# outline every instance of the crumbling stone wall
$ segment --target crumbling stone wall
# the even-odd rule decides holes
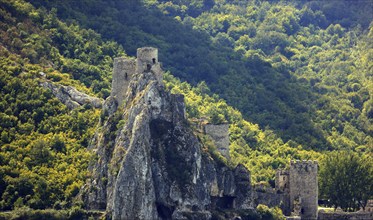
[[[284,195],[276,192],[275,189],[269,188],[261,188],[255,187],[253,190],[253,198],[255,207],[260,204],[263,204],[269,207],[276,207],[276,206],[280,207],[284,199]]]
[[[204,129],[205,133],[211,137],[215,144],[217,148],[217,149],[225,158],[230,159],[229,152],[229,133],[228,128],[229,130],[229,124],[205,124]]]
[[[284,215],[289,216],[290,216],[293,210],[290,206],[290,199],[289,190],[290,192],[289,185],[290,185],[289,178],[290,178],[289,173],[289,169],[280,169],[276,171],[275,186],[276,193],[281,197],[281,202],[279,206],[282,210]]]
[[[345,212],[328,212],[321,210],[318,214],[318,220],[369,220],[373,219],[373,212],[355,212],[351,213]]]
[[[276,171],[276,177],[275,182],[276,190],[279,192],[289,192],[289,170],[284,169],[280,169]]]

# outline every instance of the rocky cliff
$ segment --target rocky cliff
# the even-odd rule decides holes
[[[158,62],[154,48],[142,48],[137,52],[142,61],[137,63],[136,72],[131,73],[131,79],[120,100],[122,104],[118,107],[118,99],[114,96],[109,97],[104,103],[100,126],[95,135],[90,148],[97,156],[90,166],[90,170],[92,175],[82,191],[82,196],[88,209],[99,209],[106,210],[108,218],[116,219],[211,219],[211,210],[218,208],[252,208],[250,190],[250,173],[242,166],[232,169],[220,163],[216,163],[202,148],[201,144],[188,125],[185,115],[185,108],[183,96],[166,92],[163,85],[160,66]]]
[[[89,104],[96,108],[101,108],[102,106],[102,100],[98,98],[90,96],[84,93],[79,91],[75,88],[71,86],[67,86],[55,84],[49,81],[45,81],[40,84],[41,86],[50,90],[51,90],[54,95],[63,103],[70,109],[73,109],[81,106],[85,104]]]

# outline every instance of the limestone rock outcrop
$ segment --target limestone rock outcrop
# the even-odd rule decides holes
[[[162,74],[156,53],[154,48],[141,48],[138,52],[138,58],[136,72],[123,72],[130,80],[125,87],[113,93],[120,95],[119,99],[120,105],[116,96],[109,97],[104,103],[100,126],[95,135],[90,148],[96,155],[96,159],[90,166],[91,177],[81,191],[81,195],[88,209],[97,209],[106,210],[107,216],[113,219],[211,219],[211,210],[217,207],[227,207],[244,208],[252,206],[250,191],[250,174],[243,165],[233,169],[214,161],[202,148],[201,144],[188,125],[185,115],[184,96],[166,92],[162,80]],[[120,71],[115,74],[120,75]]]
[[[102,100],[98,98],[90,96],[84,93],[79,91],[75,88],[71,86],[68,86],[58,85],[48,81],[46,81],[39,84],[45,88],[50,89],[55,96],[70,109],[73,109],[85,104],[90,104],[94,107],[97,108],[101,108],[102,106]]]

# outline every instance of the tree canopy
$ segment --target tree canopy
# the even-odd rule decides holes
[[[138,47],[149,46],[159,47],[159,57],[165,69],[169,71],[165,76],[166,87],[172,92],[185,94],[188,118],[204,117],[215,123],[230,122],[231,159],[234,164],[241,163],[251,170],[253,183],[264,181],[273,183],[276,168],[287,166],[289,159],[316,159],[326,152],[349,150],[357,158],[372,158],[373,148],[373,96],[372,63],[373,43],[372,8],[369,1],[269,1],[197,0],[187,1],[147,0],[139,1],[119,0],[50,1],[34,0],[0,0],[0,196],[0,209],[9,210],[24,206],[35,208],[67,208],[75,205],[74,198],[87,176],[86,167],[92,158],[87,150],[101,111],[87,106],[70,111],[47,90],[39,86],[43,80],[50,80],[59,85],[71,85],[84,92],[103,98],[110,94],[113,57],[134,55]],[[343,206],[354,209],[365,197]],[[357,162],[354,166],[372,163],[365,159]],[[328,181],[327,176],[320,181]]]
[[[326,155],[321,164],[320,175],[320,194],[322,198],[329,200],[330,205],[336,208],[340,207],[345,211],[356,211],[360,208],[365,209],[367,202],[373,195],[373,185],[371,184],[373,181],[373,161],[371,157],[360,157],[356,153],[350,152],[334,152]]]

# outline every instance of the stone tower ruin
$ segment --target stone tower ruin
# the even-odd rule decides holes
[[[158,81],[162,84],[163,77],[161,68],[161,64],[158,60],[158,49],[150,47],[137,48],[137,59],[131,59],[123,57],[115,58],[114,61],[112,81],[112,85],[111,96],[115,98],[118,103],[118,107],[122,105],[130,82],[134,74],[138,73],[151,72],[155,74]]]
[[[300,209],[300,215],[302,219],[315,220],[317,219],[318,203],[318,183],[317,179],[318,165],[316,161],[291,161],[289,173],[289,185],[290,207],[294,210],[298,202]]]
[[[303,219],[312,220],[317,220],[318,202],[318,183],[317,179],[318,165],[316,161],[300,161],[291,161],[289,170],[278,170],[276,174],[276,190],[284,194],[284,204],[283,211],[285,215],[292,215],[299,216]]]
[[[136,61],[133,59],[128,59],[123,57],[114,58],[113,74],[112,79],[112,85],[111,96],[116,98],[117,101],[119,106],[122,104],[130,81],[136,71]]]

